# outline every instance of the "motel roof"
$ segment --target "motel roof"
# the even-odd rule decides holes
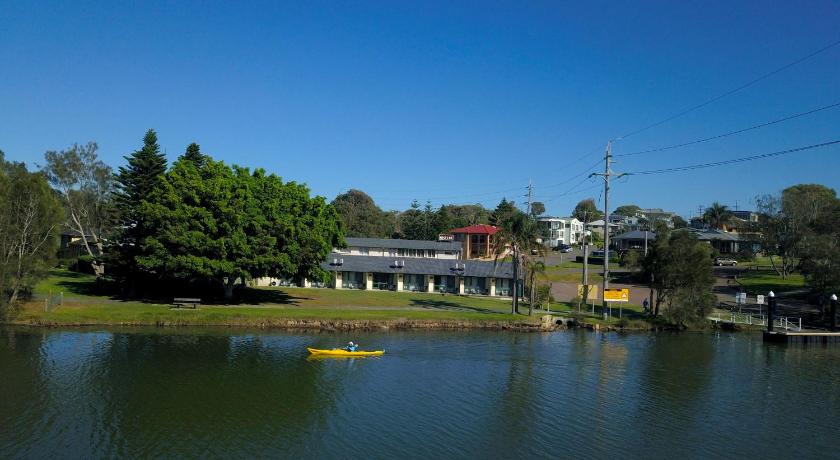
[[[417,249],[447,251],[462,251],[462,242],[446,241],[414,240],[396,239],[370,238],[365,238],[347,237],[345,240],[348,247],[361,247],[374,248],[397,249]]]

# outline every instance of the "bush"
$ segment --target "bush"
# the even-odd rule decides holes
[[[94,274],[93,270],[92,265],[95,259],[89,255],[82,255],[69,267],[72,271],[89,274]]]
[[[555,299],[552,294],[550,285],[546,284],[542,284],[537,286],[536,299],[537,303],[541,306],[545,305],[547,303],[554,303]]]
[[[751,262],[756,260],[756,253],[749,248],[744,248],[740,250],[735,254],[735,259],[741,262]]]
[[[619,264],[623,267],[634,269],[640,267],[642,260],[644,256],[639,250],[634,249],[628,251],[624,253]]]

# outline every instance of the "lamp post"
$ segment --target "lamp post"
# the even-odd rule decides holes
[[[767,332],[773,332],[773,326],[774,316],[776,305],[776,301],[774,292],[770,291],[768,295],[767,323]]]
[[[832,294],[830,298],[830,329],[832,332],[836,331],[836,315],[838,298],[836,294]]]

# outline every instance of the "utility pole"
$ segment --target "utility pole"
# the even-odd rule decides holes
[[[586,228],[587,228],[589,219],[588,212],[584,211],[583,254],[583,269],[582,280],[583,288],[581,297],[581,301],[585,305],[588,301],[588,295],[589,291],[588,286],[588,246],[587,241],[588,241]],[[581,302],[578,305],[578,311],[580,314],[581,308]]]
[[[532,186],[531,179],[529,179],[529,183],[527,187],[528,191],[527,198],[527,212],[529,216],[532,214],[532,191],[533,187]]]
[[[603,306],[605,314],[609,305],[604,294],[609,287],[609,246],[610,242],[609,233],[609,195],[610,179],[613,175],[617,178],[624,176],[624,173],[618,174],[614,173],[611,168],[612,158],[611,148],[612,144],[612,139],[607,144],[605,155],[605,169],[603,174],[594,173],[589,176],[603,176],[605,182],[604,195],[604,250],[603,273],[602,292]]]

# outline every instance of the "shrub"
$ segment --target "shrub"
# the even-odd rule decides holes
[[[73,271],[80,272],[78,273],[94,274],[93,270],[92,265],[95,259],[89,255],[81,255],[69,268]]]

